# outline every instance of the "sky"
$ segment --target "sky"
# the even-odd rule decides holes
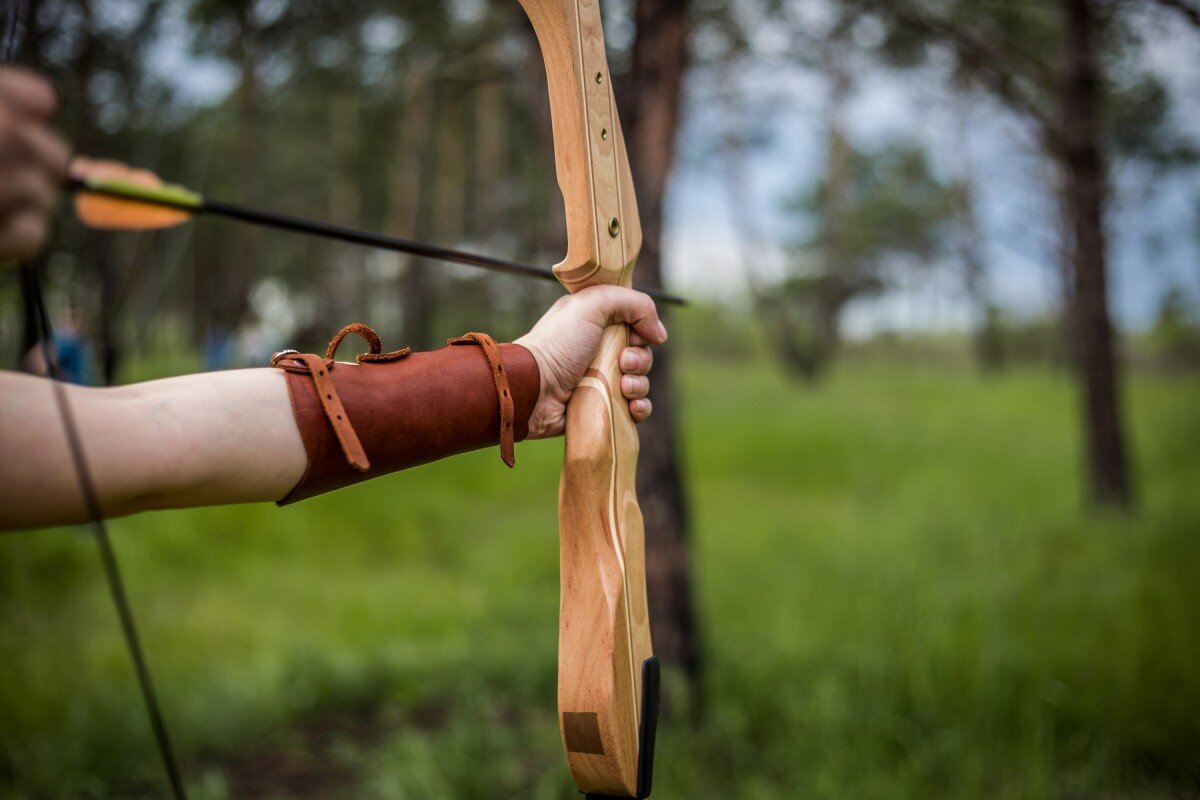
[[[819,75],[775,64],[763,69],[740,70],[736,77],[709,74],[693,81],[681,141],[681,156],[669,196],[667,276],[674,289],[694,296],[725,298],[745,283],[747,270],[769,279],[787,268],[786,243],[803,238],[807,230],[783,210],[784,198],[814,184],[822,164],[822,117],[827,90]],[[953,175],[967,162],[978,186],[977,212],[983,236],[988,289],[1010,318],[1026,319],[1053,314],[1060,299],[1055,206],[1047,193],[1047,171],[1029,127],[982,93],[965,102],[942,91],[937,83],[877,68],[859,69],[849,115],[850,134],[857,146],[869,147],[900,138],[924,142],[943,173]],[[1160,177],[1127,164],[1118,167],[1110,217],[1110,303],[1118,325],[1136,330],[1152,323],[1165,288],[1180,286],[1200,308],[1200,171],[1194,169]],[[849,335],[865,336],[885,329],[958,329],[971,324],[972,311],[963,294],[958,266],[950,262],[897,276],[896,285],[881,297],[854,302],[843,320]],[[1200,34],[1182,22],[1153,37],[1147,65],[1166,82],[1174,98],[1178,129],[1200,141]],[[735,233],[734,210],[714,134],[727,120],[730,104],[718,98],[713,87],[733,82],[742,119],[763,130],[768,142],[747,157],[738,202],[741,219],[753,220],[748,247]]]

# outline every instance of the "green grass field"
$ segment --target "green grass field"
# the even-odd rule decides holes
[[[685,451],[695,518],[694,566],[707,660],[704,713],[691,715],[679,701],[660,729],[655,798],[1200,798],[1200,378],[1142,374],[1131,378],[1126,395],[1141,508],[1132,519],[1083,514],[1075,394],[1065,375],[1027,370],[988,380],[958,368],[849,362],[817,391],[790,385],[767,365],[691,361],[684,375]],[[152,666],[193,798],[575,798],[560,752],[553,708],[557,601],[556,481],[560,444],[522,444],[512,472],[490,451],[400,474],[283,510],[267,506],[159,513],[111,523]],[[91,539],[77,530],[0,536],[0,796],[9,797],[167,796]]]

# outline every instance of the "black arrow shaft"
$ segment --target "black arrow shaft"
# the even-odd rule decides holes
[[[206,213],[267,227],[321,237],[379,249],[406,253],[437,260],[462,264],[511,274],[558,282],[552,270],[527,264],[391,236],[280,213],[262,210],[217,200],[202,199],[199,206],[173,202],[169,198],[157,199],[130,198],[115,190],[109,190],[102,186],[90,187],[81,180],[72,178],[69,184],[73,189],[130,201],[179,209],[191,213]],[[673,305],[686,305],[686,301],[675,295],[651,288],[635,287],[660,302]]]

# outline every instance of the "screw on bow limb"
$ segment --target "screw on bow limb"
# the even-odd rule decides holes
[[[248,223],[433,259],[549,281],[559,281],[550,269],[469,252],[210,199],[180,185],[166,184],[153,173],[115,162],[78,159],[73,166],[75,174],[68,182],[68,188],[75,192],[75,212],[82,223],[93,228],[111,230],[151,230],[176,226],[199,214],[215,215]],[[682,298],[657,289],[636,287],[659,302],[674,305],[687,305]]]

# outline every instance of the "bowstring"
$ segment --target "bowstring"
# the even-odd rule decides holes
[[[57,359],[52,327],[36,268],[30,261],[22,266],[26,270],[32,308],[39,332],[41,354],[54,391],[55,400],[63,425],[69,450],[112,600],[117,611],[127,649],[134,667],[157,747],[176,800],[187,800],[187,796],[157,697],[121,572],[97,495],[93,478],[85,457],[77,425],[67,397],[61,367]]]
[[[24,32],[25,19],[27,12],[27,0],[14,0],[7,4],[8,12],[4,26],[4,36],[0,52],[0,59],[5,63],[11,62],[15,56],[18,47],[23,38]]]
[[[133,665],[157,747],[170,783],[174,800],[187,800],[186,792],[159,704],[123,579],[82,446],[77,425],[68,400],[50,319],[36,266],[33,262],[26,262],[21,266],[25,273],[28,292],[25,298],[26,312],[33,315],[40,340],[41,355],[52,386],[68,447],[107,583],[120,623],[126,647]],[[24,35],[28,0],[17,0],[6,4],[7,12],[0,49],[0,63],[12,63]]]

